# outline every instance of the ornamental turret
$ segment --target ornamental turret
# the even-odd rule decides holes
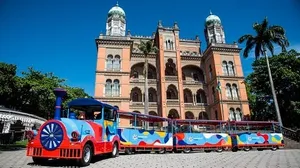
[[[215,15],[211,14],[213,13],[211,11],[210,14],[206,19],[205,24],[205,29],[204,31],[206,39],[207,45],[208,46],[212,43],[225,43],[225,35],[223,27],[221,23],[221,21],[219,17]]]
[[[126,19],[124,10],[120,7],[119,8],[118,2],[116,5],[109,10],[106,25],[106,35],[109,36],[125,36],[126,28]]]

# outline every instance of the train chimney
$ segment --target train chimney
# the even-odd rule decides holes
[[[54,115],[54,119],[59,120],[61,119],[61,112],[62,98],[67,94],[65,90],[61,88],[56,88],[58,89],[54,89],[54,93],[56,97],[55,111]]]

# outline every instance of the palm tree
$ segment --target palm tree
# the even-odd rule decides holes
[[[149,103],[148,86],[148,55],[151,53],[156,53],[158,49],[156,48],[158,47],[154,46],[153,40],[149,40],[147,41],[141,41],[141,42],[138,47],[140,51],[142,51],[145,57],[145,61],[144,66],[143,73],[145,81],[144,86],[145,93],[145,97],[144,114],[148,114],[149,112]],[[148,128],[148,124],[145,125],[146,129]]]
[[[277,101],[276,95],[272,78],[269,62],[268,58],[267,53],[266,54],[267,48],[271,53],[273,57],[274,53],[274,48],[273,44],[278,44],[281,48],[282,52],[286,52],[286,47],[288,47],[289,43],[285,34],[285,31],[283,27],[276,25],[272,25],[271,27],[268,23],[267,17],[259,24],[260,23],[255,23],[253,24],[253,28],[256,32],[256,36],[253,36],[249,34],[244,35],[238,39],[238,43],[242,43],[246,40],[246,44],[243,55],[245,59],[246,58],[248,57],[250,51],[255,47],[255,58],[258,59],[262,55],[265,57],[267,65],[269,78],[274,102],[278,120],[280,126],[283,126]]]

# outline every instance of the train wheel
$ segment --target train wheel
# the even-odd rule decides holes
[[[158,151],[156,153],[162,154],[166,153],[166,149],[163,148]]]
[[[250,152],[250,147],[244,147],[243,150],[248,152],[249,150]]]
[[[238,151],[238,147],[236,146],[235,145],[232,149],[232,152],[237,152]]]
[[[191,152],[191,148],[184,148],[183,152],[186,153],[190,153]]]
[[[86,166],[90,165],[90,163],[92,156],[92,147],[88,144],[86,144],[83,149],[82,153],[82,157],[79,162],[80,162],[81,167],[82,166]]]
[[[46,162],[47,161],[49,160],[46,158],[36,157],[32,157],[33,162],[37,164],[42,164]]]
[[[119,151],[117,142],[115,142],[113,146],[113,151],[112,149],[111,157],[114,157],[112,158],[119,156]]]
[[[272,146],[271,150],[274,151],[276,151],[278,149],[277,146]]]
[[[219,153],[223,151],[223,148],[217,148],[216,151],[217,152]]]
[[[132,153],[132,149],[130,148],[126,148],[125,151],[126,154],[131,155]]]

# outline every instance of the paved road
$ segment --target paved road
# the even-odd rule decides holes
[[[272,151],[268,150],[260,151],[253,150],[248,152],[240,151],[239,152],[205,153],[175,154],[171,153],[162,155],[160,154],[147,154],[125,155],[121,155],[116,158],[96,158],[94,162],[88,167],[95,168],[159,168],[198,168],[202,167],[207,168],[231,168],[235,167],[242,168],[246,167],[253,168],[278,168],[276,167],[285,168],[300,168],[300,150],[285,150]],[[7,168],[36,167],[75,167],[73,163],[67,162],[48,161],[45,166],[33,165],[31,158],[25,156],[25,150],[20,151],[16,151],[2,152],[0,155],[0,167]]]

